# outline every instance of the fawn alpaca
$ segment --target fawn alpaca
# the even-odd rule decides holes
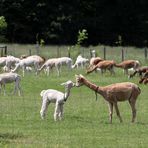
[[[102,87],[94,84],[89,81],[81,75],[76,75],[76,86],[78,87],[84,85],[95,91],[97,93],[98,93],[108,102],[109,106],[110,123],[112,123],[113,106],[115,107],[116,113],[119,118],[120,122],[122,122],[122,118],[121,118],[117,103],[117,102],[122,101],[128,100],[132,110],[132,122],[134,122],[136,117],[136,109],[135,107],[137,98],[140,93],[141,92],[139,87],[135,84],[130,82],[117,83]]]

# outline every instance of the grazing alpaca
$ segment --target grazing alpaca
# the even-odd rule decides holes
[[[117,83],[102,87],[97,85],[93,84],[86,79],[81,75],[76,75],[76,86],[78,87],[84,85],[91,89],[97,93],[98,93],[108,102],[109,106],[110,123],[112,123],[113,106],[114,106],[118,117],[119,117],[120,122],[122,122],[122,118],[121,118],[117,103],[118,102],[128,100],[132,110],[132,122],[134,122],[136,117],[136,107],[135,109],[136,100],[141,91],[140,90],[140,89],[136,84],[128,82],[118,83]]]
[[[55,103],[55,107],[54,118],[55,122],[58,118],[61,120],[63,115],[63,109],[64,101],[65,103],[68,98],[69,97],[71,88],[75,86],[75,84],[71,81],[70,80],[66,82],[61,84],[62,85],[66,86],[65,87],[65,93],[63,93],[59,91],[51,89],[46,90],[42,90],[40,94],[42,98],[42,106],[40,112],[41,118],[44,119],[44,117],[45,117],[48,106],[51,103]]]
[[[139,83],[142,83],[147,84],[148,82],[148,71],[147,69],[143,76],[140,80]]]
[[[137,68],[134,72],[134,73],[129,75],[129,78],[132,78],[133,77],[138,73],[141,78],[142,76],[142,74],[146,72],[147,70],[148,72],[148,66],[144,66]]]
[[[88,59],[84,58],[80,55],[79,55],[76,60],[75,64],[71,66],[73,67],[71,68],[73,68],[77,67],[77,69],[80,65],[83,69],[85,65],[86,64],[90,61]]]
[[[4,74],[0,74],[0,84],[1,86],[0,91],[3,85],[4,95],[6,95],[5,88],[5,84],[8,83],[13,83],[14,82],[15,83],[14,94],[15,94],[18,89],[18,93],[20,97],[20,90],[21,92],[20,87],[20,82],[21,78],[20,75],[19,75],[16,73],[2,73]]]
[[[92,57],[90,60],[90,64],[88,68],[91,68],[95,66],[100,62],[104,60],[99,57]]]
[[[40,69],[37,70],[40,71],[43,69],[46,69],[47,73],[48,76],[49,74],[50,69],[51,69],[55,66],[57,71],[57,75],[60,76],[61,70],[61,66],[63,65],[67,65],[68,69],[71,70],[72,66],[72,59],[68,57],[63,57],[59,58],[53,58],[48,60],[44,63]]]
[[[43,64],[45,61],[45,59],[37,55],[33,55],[26,58],[22,59],[21,59],[19,63],[17,63],[15,68],[12,70],[10,71],[15,72],[17,70],[19,70],[17,69],[21,67],[23,71],[23,76],[24,76],[26,69],[27,66],[34,66],[34,68],[37,76],[37,74],[38,70],[41,64]]]
[[[132,68],[135,69],[139,68],[140,64],[141,63],[137,60],[126,60],[118,64],[115,64],[115,66],[120,68],[124,69],[124,74],[127,74],[128,76],[128,69]]]
[[[114,69],[115,62],[112,60],[105,60],[100,62],[91,69],[89,69],[87,70],[87,74],[92,72],[99,68],[100,69],[102,74],[103,74],[103,70],[107,70],[106,69],[110,71],[111,75],[114,74],[115,74]]]
[[[55,64],[58,59],[59,58],[51,58],[53,59],[49,59],[40,67],[42,68],[38,69],[39,72],[43,70],[44,68],[46,71],[48,77],[49,75],[50,68],[51,70],[55,65]],[[57,69],[57,71],[58,71],[58,70]]]

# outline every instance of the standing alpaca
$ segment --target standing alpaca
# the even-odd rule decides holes
[[[107,70],[106,69],[110,71],[111,75],[114,74],[115,74],[114,69],[115,62],[112,60],[104,60],[100,62],[91,69],[89,69],[87,70],[87,74],[88,74],[98,69],[99,68],[100,69],[102,74],[103,74],[103,70]]]
[[[55,63],[55,66],[57,70],[58,76],[60,76],[61,70],[61,66],[63,65],[67,65],[69,72],[71,70],[72,66],[72,59],[68,57],[61,57],[60,59],[59,57]]]
[[[68,98],[69,97],[71,88],[75,86],[75,84],[71,81],[70,80],[66,82],[61,84],[62,85],[66,86],[65,87],[65,93],[63,93],[59,91],[53,89],[43,90],[41,91],[40,95],[42,98],[42,106],[40,112],[41,118],[44,119],[44,117],[45,117],[48,106],[51,103],[55,103],[55,107],[54,118],[55,122],[58,118],[61,120],[63,115],[63,109],[64,101],[65,103]]]
[[[20,87],[20,82],[21,78],[20,75],[19,75],[16,73],[2,73],[4,74],[0,74],[0,87],[1,85],[0,89],[0,91],[3,85],[4,95],[6,95],[5,89],[5,85],[6,83],[10,83],[14,82],[15,83],[14,94],[15,94],[18,89],[19,97],[20,95],[20,90],[21,92]]]
[[[117,83],[102,87],[91,83],[91,82],[86,79],[81,75],[76,75],[76,86],[78,87],[84,85],[88,87],[97,93],[98,93],[103,96],[104,99],[108,102],[109,106],[110,123],[112,123],[113,106],[114,106],[118,117],[119,117],[120,122],[122,122],[122,118],[121,118],[117,103],[118,102],[128,100],[132,110],[132,122],[134,122],[136,117],[136,107],[135,109],[136,100],[141,91],[140,90],[140,89],[136,84],[128,82],[118,83]]]
[[[24,76],[26,69],[27,66],[34,66],[34,68],[37,76],[37,74],[38,70],[40,66],[40,65],[44,63],[45,59],[37,55],[33,55],[26,58],[22,59],[21,59],[19,63],[17,63],[15,68],[12,70],[10,71],[14,72],[19,68],[21,67],[23,71],[23,76]]]
[[[73,67],[71,68],[73,68],[77,67],[77,69],[80,65],[83,69],[85,65],[86,64],[90,61],[88,59],[84,58],[80,55],[79,55],[76,60],[75,64],[71,66]]]
[[[128,69],[132,68],[135,69],[139,68],[140,64],[141,63],[137,60],[126,60],[118,64],[115,64],[115,66],[123,69],[124,70],[124,74],[127,74],[128,76]]]

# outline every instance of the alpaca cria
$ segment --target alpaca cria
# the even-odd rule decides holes
[[[113,107],[114,106],[118,117],[119,117],[120,122],[122,122],[122,118],[121,118],[117,103],[118,102],[128,100],[132,110],[132,122],[134,122],[136,117],[136,109],[135,107],[137,98],[141,91],[139,87],[135,84],[130,82],[117,83],[102,87],[94,84],[89,81],[81,75],[76,75],[76,87],[78,87],[84,85],[91,89],[97,93],[98,93],[107,101],[109,105],[109,109],[110,123],[112,123]]]
[[[127,74],[128,76],[128,69],[132,68],[135,69],[139,68],[140,64],[141,63],[137,60],[126,60],[118,64],[115,64],[115,66],[123,69],[124,70],[124,74]]]
[[[58,118],[59,119],[61,120],[63,115],[63,109],[64,101],[65,103],[68,98],[69,97],[71,88],[75,86],[75,84],[70,80],[66,82],[61,84],[62,85],[66,86],[65,87],[65,93],[52,89],[44,90],[41,91],[40,95],[42,98],[42,106],[40,112],[41,118],[44,119],[44,117],[45,117],[48,106],[51,103],[55,103],[55,110],[54,115],[54,119],[56,122]]]
[[[100,69],[102,74],[103,74],[103,71],[108,70],[110,71],[111,75],[114,74],[115,74],[114,69],[115,62],[112,60],[103,60],[105,61],[101,61],[96,65],[92,68],[88,69],[86,73],[88,74],[94,71],[99,68]]]
[[[14,95],[18,89],[18,91],[19,97],[21,93],[20,90],[21,92],[20,88],[20,84],[21,76],[16,73],[2,73],[4,74],[0,74],[0,84],[1,86],[0,91],[3,86],[4,95],[6,95],[5,88],[5,84],[9,83],[13,83],[14,81],[15,85],[14,90]]]

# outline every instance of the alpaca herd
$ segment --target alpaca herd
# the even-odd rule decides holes
[[[93,57],[90,59],[82,57],[83,56],[79,54],[74,64],[72,59],[68,57],[52,58],[46,60],[42,57],[37,55],[33,55],[31,56],[22,56],[21,58],[17,58],[13,56],[0,57],[0,68],[1,66],[4,73],[0,74],[0,92],[3,87],[4,95],[6,95],[5,85],[8,83],[14,83],[15,87],[14,88],[14,95],[18,90],[18,94],[21,95],[21,88],[20,86],[21,76],[16,73],[21,67],[22,71],[23,78],[28,70],[30,72],[35,71],[35,75],[39,75],[43,69],[43,72],[48,76],[52,69],[56,68],[58,78],[61,74],[62,67],[65,65],[67,66],[68,72],[76,68],[78,69],[80,66],[82,69],[86,69],[86,74],[92,73],[94,71],[99,70],[103,74],[108,70],[111,75],[115,75],[115,68],[121,68],[124,70],[124,74],[128,75],[128,78],[133,78],[138,73],[140,78],[139,83],[148,84],[148,66],[141,66],[139,61],[135,60],[126,60],[120,63],[117,63],[113,60],[105,60],[99,57]],[[76,81],[75,83],[70,80],[66,81],[66,82],[61,84],[66,88],[64,93],[60,91],[53,89],[42,90],[40,93],[42,99],[42,103],[40,113],[41,118],[44,119],[47,113],[48,106],[51,102],[55,104],[54,119],[55,121],[63,119],[63,108],[64,104],[70,95],[70,92],[73,87],[79,87],[84,85],[92,90],[96,93],[99,93],[107,102],[109,106],[109,120],[112,124],[113,107],[114,107],[117,115],[121,123],[122,119],[118,107],[118,102],[124,101],[128,101],[131,107],[132,113],[132,122],[134,122],[136,117],[136,101],[141,92],[140,88],[136,84],[129,82],[115,83],[110,85],[104,86],[98,86],[92,83],[88,80],[82,75],[75,75]],[[129,74],[129,71],[132,69],[133,72]]]

